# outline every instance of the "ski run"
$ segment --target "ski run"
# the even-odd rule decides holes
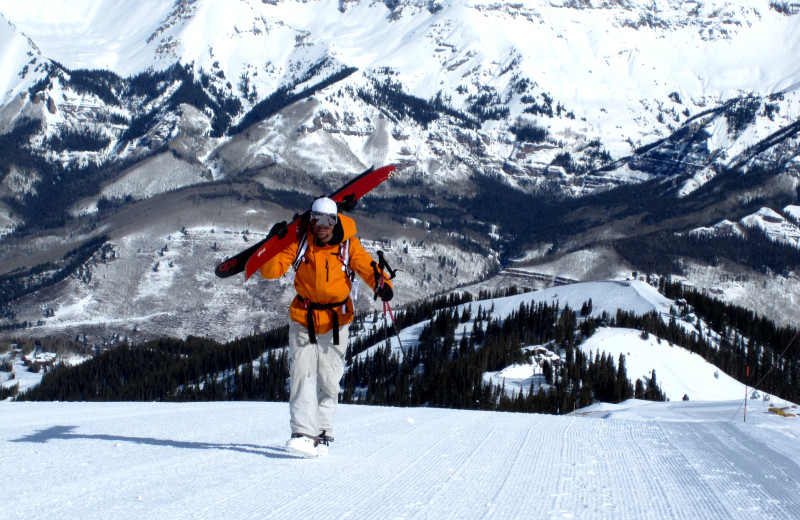
[[[560,416],[422,408],[398,408],[340,405],[330,456],[305,460],[283,449],[289,433],[286,402],[132,403],[0,402],[0,519],[197,519],[214,518],[413,519],[472,518],[591,519],[800,519],[800,421],[796,405],[743,386],[697,355],[631,329],[601,328],[579,346],[583,351],[626,355],[629,379],[648,377],[654,369],[668,402],[627,401],[617,405],[600,403]],[[667,320],[674,303],[643,282],[604,281],[573,284],[466,305],[475,317],[480,307],[501,318],[515,311],[521,303],[547,302],[578,309],[591,298],[595,315],[620,309],[640,314],[655,311]],[[515,365],[483,375],[516,394],[542,382],[534,364]],[[420,323],[398,332],[407,349],[419,336]],[[37,382],[18,366],[22,390]],[[402,356],[401,346],[393,340],[393,349]]]
[[[617,405],[597,405],[570,417],[421,408],[394,408],[341,405],[336,434],[328,458],[300,459],[282,449],[288,434],[288,406],[284,403],[223,402],[207,403],[0,403],[0,467],[0,518],[28,519],[255,518],[369,519],[441,518],[794,519],[800,515],[800,424],[796,418],[781,417],[755,407],[742,422],[741,402],[627,402]]]

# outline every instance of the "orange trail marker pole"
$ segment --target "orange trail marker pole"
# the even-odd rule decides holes
[[[747,402],[748,387],[746,381],[745,386],[745,394],[744,413],[743,422],[746,422]],[[746,373],[746,377],[749,378],[749,374],[750,370],[749,366],[747,366]]]

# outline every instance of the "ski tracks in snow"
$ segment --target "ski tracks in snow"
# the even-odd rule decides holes
[[[367,421],[344,418],[345,427],[330,459],[317,461],[332,478],[345,478],[353,483],[343,495],[339,486],[316,486],[273,511],[270,519],[298,513],[312,517],[335,518],[646,518],[795,518],[800,506],[800,467],[728,422],[683,422],[635,421],[420,409],[396,409],[382,413],[377,408]]]
[[[307,459],[292,456],[281,448],[288,434],[288,411],[286,403],[121,404],[117,403],[0,403],[4,424],[0,430],[0,495],[0,516],[33,518],[259,518],[369,519],[646,518],[673,519],[724,518],[748,520],[797,518],[800,507],[800,468],[797,455],[774,450],[768,445],[782,436],[766,424],[736,424],[729,421],[673,421],[479,412],[440,409],[340,406],[330,457]]]

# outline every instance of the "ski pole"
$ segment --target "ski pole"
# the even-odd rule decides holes
[[[389,273],[389,279],[395,278],[397,271],[391,268],[385,258],[383,251],[377,251],[379,259],[379,264],[373,261],[372,263],[375,279],[375,286],[374,299],[377,300],[384,286],[385,280],[383,273],[385,271]],[[387,329],[386,318],[387,310],[392,321],[392,327],[398,340],[401,350],[405,355],[405,350],[398,332],[394,316],[390,305],[388,301],[383,301],[383,313],[385,325]]]
[[[405,349],[402,343],[402,341],[399,335],[399,332],[396,326],[396,322],[389,302],[383,302],[384,308],[384,321],[386,317],[387,310],[392,321],[392,328],[394,331],[397,338],[402,352],[405,354]]]

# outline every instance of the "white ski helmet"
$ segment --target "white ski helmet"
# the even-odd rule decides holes
[[[314,201],[311,207],[311,211],[315,213],[320,213],[332,215],[336,215],[338,211],[337,210],[337,204],[331,199],[327,197],[320,197]]]

